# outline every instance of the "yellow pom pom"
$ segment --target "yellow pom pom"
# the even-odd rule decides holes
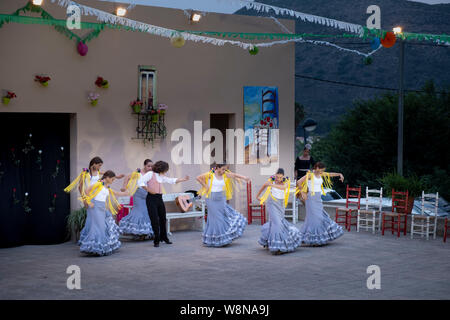
[[[181,48],[185,43],[185,39],[180,35],[170,38],[172,39],[170,40],[172,45],[177,48]]]

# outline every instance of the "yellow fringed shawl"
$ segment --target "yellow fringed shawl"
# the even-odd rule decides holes
[[[295,194],[297,195],[300,192],[308,193],[308,181],[311,180],[311,185],[314,185],[314,180],[315,176],[313,172],[312,171],[308,171],[306,175],[307,178],[303,181],[301,185],[301,189],[300,190],[297,186]],[[324,187],[327,188],[331,189],[332,187],[332,181],[329,173],[325,172],[324,171],[321,175],[323,182],[321,186],[323,196],[324,195],[325,195]],[[314,190],[311,190],[311,195],[315,194]]]
[[[212,183],[215,175],[213,171],[212,170],[207,173],[206,172],[205,180],[205,184],[208,185],[208,190],[203,187],[199,190],[198,194],[202,195],[202,196],[206,194],[207,199],[210,195],[212,187]],[[226,199],[229,200],[232,198],[233,190],[233,184],[232,179],[230,179],[224,172],[223,177],[225,183],[224,188],[226,196]]]
[[[117,213],[122,207],[117,200],[115,196],[113,191],[109,188],[108,187],[109,195],[105,203],[107,209],[114,215],[118,214]],[[91,191],[87,195],[80,197],[80,199],[90,205],[92,198],[93,200],[104,187],[104,183],[99,181],[95,183],[92,187]]]
[[[272,194],[271,192],[272,186],[269,185],[261,198],[260,204],[262,205],[268,198],[269,196],[270,195],[274,201],[278,201]],[[286,185],[287,183],[287,186],[284,191],[284,207],[286,207],[288,203],[290,188],[290,181],[288,177],[285,182]],[[268,182],[271,182],[271,178],[270,179],[269,177]]]
[[[81,186],[81,195],[82,197],[86,195],[86,189],[87,191],[86,184],[89,188],[90,182],[90,175],[88,170],[87,169],[83,169],[83,171],[63,190],[67,193],[68,193],[74,189],[78,184]]]
[[[137,183],[141,176],[141,174],[139,171],[136,171],[132,172],[131,176],[127,184],[126,188],[130,195],[131,196],[133,196],[136,191],[138,187]]]

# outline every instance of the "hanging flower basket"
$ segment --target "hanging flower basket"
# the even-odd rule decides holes
[[[43,86],[46,87],[48,86],[48,81],[52,80],[51,79],[50,77],[46,76],[42,76],[36,75],[34,80],[38,82]]]
[[[17,97],[15,93],[13,92],[7,91],[7,95],[3,97],[2,98],[2,103],[6,105],[8,105],[11,99],[12,99]]]
[[[94,100],[92,100],[91,103],[92,106],[96,106],[98,103],[98,99]]]

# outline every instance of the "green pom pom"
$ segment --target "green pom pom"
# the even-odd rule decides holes
[[[254,46],[253,49],[250,49],[249,52],[251,55],[256,55],[259,51],[258,47]]]
[[[369,65],[372,64],[373,60],[374,59],[370,56],[366,57],[363,59],[365,65]]]

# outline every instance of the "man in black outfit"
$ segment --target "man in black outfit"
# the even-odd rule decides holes
[[[152,172],[146,174],[145,182],[147,186],[148,193],[146,199],[147,208],[154,234],[154,246],[159,247],[160,240],[168,244],[172,244],[167,235],[166,224],[166,211],[162,196],[162,192],[161,183],[166,183],[175,184],[189,180],[189,176],[182,178],[170,178],[165,175],[169,169],[168,163],[163,161],[157,161],[152,168]]]

